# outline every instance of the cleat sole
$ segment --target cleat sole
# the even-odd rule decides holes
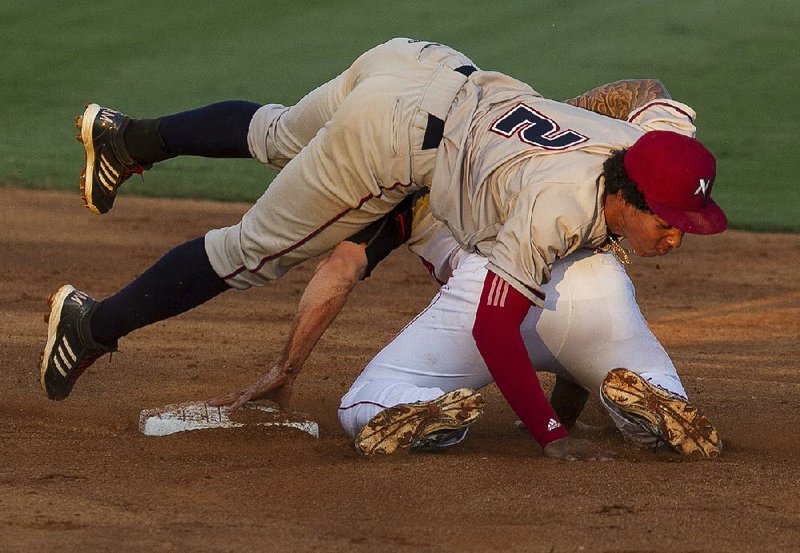
[[[51,311],[47,314],[48,332],[48,338],[40,360],[40,375],[39,382],[43,391],[47,392],[45,381],[45,375],[47,367],[47,360],[50,356],[55,343],[57,332],[57,328],[61,318],[61,312],[66,296],[76,289],[72,286],[68,284],[58,289],[55,293],[51,294],[48,299],[48,304]]]
[[[631,420],[662,439],[676,451],[690,458],[716,458],[720,453],[722,444],[717,432],[707,417],[694,406],[681,398],[650,384],[637,374],[625,369],[614,369],[608,373],[601,388],[601,399],[604,404],[625,418]]]
[[[80,181],[80,185],[81,195],[84,201],[84,205],[94,213],[100,215],[100,211],[92,202],[93,179],[91,169],[95,162],[95,158],[94,147],[92,139],[92,129],[94,121],[101,108],[96,104],[86,104],[86,108],[83,114],[76,117],[76,126],[79,121],[80,123],[81,138],[80,142],[84,145],[85,159],[85,166],[81,174]]]
[[[470,389],[459,389],[433,400],[416,404],[402,404],[380,411],[361,431],[355,441],[355,446],[358,453],[367,456],[392,453],[399,449],[409,449],[421,442],[424,437],[440,431],[455,430],[469,426],[481,416],[485,403],[480,393]]]

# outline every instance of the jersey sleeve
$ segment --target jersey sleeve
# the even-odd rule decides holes
[[[696,114],[692,108],[680,102],[669,99],[656,99],[635,110],[628,116],[628,122],[639,126],[646,131],[662,130],[671,131],[694,137],[696,132],[695,122]]]
[[[453,269],[462,250],[445,223],[432,216],[429,203],[429,195],[424,195],[414,205],[413,212],[412,231],[407,243],[409,250],[418,257],[429,272],[441,285],[445,284],[452,275]]]

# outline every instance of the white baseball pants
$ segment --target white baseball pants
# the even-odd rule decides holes
[[[635,300],[634,287],[623,267],[611,253],[598,254],[588,251],[580,251],[554,264],[551,281],[545,285],[546,303],[543,309],[533,307],[522,325],[522,332],[532,363],[537,370],[554,373],[571,380],[591,392],[597,392],[607,371],[623,366],[640,374],[652,383],[685,397],[686,393],[668,355],[648,327]],[[355,436],[371,418],[383,409],[397,404],[429,400],[460,387],[480,388],[493,381],[478,351],[471,333],[486,272],[486,258],[459,250],[454,257],[457,264],[449,281],[418,316],[368,364],[341,401],[338,413],[342,426],[350,436]],[[615,419],[621,431],[638,441],[646,440],[639,428],[626,428],[619,419]]]

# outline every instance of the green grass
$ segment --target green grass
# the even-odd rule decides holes
[[[381,2],[355,1],[174,1],[110,0],[101,3],[6,0],[0,6],[0,75],[0,183],[36,188],[74,189],[83,158],[71,122],[86,101],[95,101],[141,117],[162,115],[224,99],[239,98],[265,102],[292,103],[310,89],[340,72],[362,51],[393,36],[409,36],[445,42],[469,54],[480,66],[506,72],[530,83],[545,96],[562,99],[609,80],[653,76],[664,80],[674,97],[693,106],[698,112],[699,137],[717,154],[719,166],[715,194],[736,228],[800,232],[800,193],[795,183],[800,167],[800,111],[795,97],[800,86],[800,4],[793,0],[754,2],[749,0],[656,2],[652,0],[583,2],[513,0],[499,4],[482,0]],[[252,201],[259,196],[273,175],[253,161],[175,159],[146,174],[145,182],[124,188],[124,193]]]

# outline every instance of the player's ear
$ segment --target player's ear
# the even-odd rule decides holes
[[[615,207],[621,207],[625,205],[631,205],[625,198],[622,190],[618,190],[613,193],[606,193],[605,196],[606,208],[610,203]]]
[[[624,193],[620,189],[617,194],[619,200],[623,205],[624,208],[627,209],[643,211],[640,207],[630,201]]]

